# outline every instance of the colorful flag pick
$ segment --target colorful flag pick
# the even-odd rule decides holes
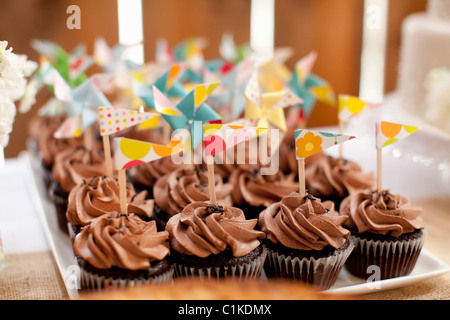
[[[115,166],[117,170],[124,170],[145,163],[149,162],[179,153],[183,150],[177,145],[172,143],[167,146],[136,140],[125,138],[114,138],[115,162]]]
[[[350,136],[324,132],[299,129],[295,131],[295,144],[296,156],[299,166],[299,173],[300,193],[304,195],[306,191],[305,184],[305,164],[304,159],[315,154],[334,146],[345,142],[355,138],[354,136]]]
[[[367,102],[362,100],[357,97],[345,94],[341,94],[338,98],[338,116],[339,120],[345,123],[354,117],[365,111],[365,110],[372,109],[379,107],[381,104]]]
[[[114,133],[145,122],[149,123],[153,123],[154,127],[158,127],[161,123],[160,120],[161,116],[159,113],[151,112],[139,112],[139,111],[121,108],[107,107],[98,107],[98,113],[100,128],[100,135],[109,135]]]
[[[121,108],[107,107],[100,107],[98,110],[98,115],[100,130],[100,134],[103,138],[103,143],[106,169],[107,169],[108,176],[112,177],[113,173],[109,135],[142,123],[153,123],[156,128],[160,123],[160,113],[140,112],[139,111]]]
[[[376,148],[380,149],[412,134],[417,131],[420,127],[400,124],[383,121],[376,124]]]
[[[302,100],[292,93],[285,91],[281,91],[266,93],[261,93],[258,80],[258,72],[255,70],[250,78],[245,91],[247,102],[244,117],[250,119],[257,119],[258,121],[257,127],[270,127],[271,123],[283,131],[286,131],[287,127],[283,108],[292,105],[298,104],[302,102]]]
[[[382,192],[382,148],[391,144],[412,134],[420,128],[416,126],[406,125],[383,121],[380,122],[376,123],[376,138],[377,160],[377,188],[378,192]]]
[[[177,142],[173,141],[167,146],[125,138],[114,138],[115,154],[115,167],[118,172],[120,203],[122,213],[127,213],[127,203],[126,180],[126,169],[133,167],[137,165],[163,158],[182,151]]]
[[[205,146],[205,156],[213,156],[235,146],[236,145],[244,141],[257,137],[262,132],[263,132],[269,129],[242,125],[224,124],[211,124],[209,125],[204,125],[203,128],[204,135],[203,139]]]
[[[304,100],[302,107],[304,116],[308,118],[310,115],[317,100],[324,102],[331,105],[335,104],[335,98],[333,90],[328,82],[315,75],[311,72],[317,57],[317,53],[313,52],[308,55],[297,62],[291,79],[289,83],[294,93]]]
[[[257,136],[259,133],[267,131],[267,128],[261,128],[228,124],[212,124],[203,126],[203,139],[205,147],[205,152],[208,174],[208,181],[210,200],[213,205],[216,205],[216,200],[214,170],[214,156],[228,149],[233,147],[241,142],[248,140]]]

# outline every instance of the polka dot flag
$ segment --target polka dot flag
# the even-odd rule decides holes
[[[147,112],[139,112],[139,111],[121,108],[107,107],[100,107],[98,110],[99,123],[100,127],[100,133],[102,136],[109,135],[114,133],[142,123],[147,123],[146,128],[154,127],[158,127],[160,125],[160,121],[161,115],[157,113]]]

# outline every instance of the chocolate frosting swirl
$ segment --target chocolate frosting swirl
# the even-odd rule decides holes
[[[321,202],[320,199],[315,198],[308,194],[299,195],[301,194],[294,192],[283,198],[280,202],[271,205],[259,214],[259,224],[261,228],[266,234],[268,239],[275,243],[280,243],[286,247],[298,250],[315,250],[319,251],[329,245],[336,249],[342,246],[349,239],[350,232],[341,226],[348,218],[340,215],[334,209],[334,203],[330,201]]]
[[[376,192],[358,192],[351,195],[344,200],[341,205],[340,213],[349,217],[348,221],[344,225],[351,229],[357,229],[358,233],[368,232],[376,234],[390,235],[396,237],[406,233],[414,232],[415,230],[424,228],[423,222],[420,216],[423,208],[413,208],[408,199],[402,196],[391,194],[387,189],[380,194]]]
[[[375,180],[371,173],[366,173],[362,172],[361,168],[357,163],[328,156],[323,156],[312,163],[309,163],[305,171],[305,176],[306,186],[311,194],[320,197],[338,196],[343,198],[350,194],[360,191],[369,190],[374,186]]]
[[[88,226],[83,227],[74,240],[74,251],[76,256],[83,259],[93,266],[99,269],[108,269],[115,267],[130,270],[138,270],[151,268],[151,262],[163,260],[169,254],[168,231],[158,232],[154,221],[146,222],[142,220],[137,216],[133,214],[110,213],[94,219]]]
[[[207,257],[211,255],[216,255],[227,250],[231,250],[234,257],[241,257],[247,255],[260,245],[259,239],[265,238],[264,232],[253,230],[257,223],[256,219],[246,221],[244,213],[240,209],[232,207],[212,206],[205,202],[195,202],[190,204],[180,213],[170,218],[166,226],[166,231],[169,231],[171,247],[178,252],[187,255],[194,255],[203,258]]]
[[[256,207],[262,206],[266,207],[281,200],[285,196],[299,189],[298,183],[294,182],[295,178],[294,174],[286,175],[279,171],[274,175],[260,175],[260,165],[250,165],[246,167],[241,166],[234,171],[230,177],[229,181],[234,186],[232,194],[234,203],[238,205],[249,204]]]
[[[157,180],[163,176],[170,173],[183,166],[175,164],[170,157],[165,157],[160,159],[133,167],[128,170],[128,176],[136,183],[149,187],[153,187]]]
[[[79,147],[67,149],[57,155],[52,170],[52,179],[60,184],[60,185],[66,192],[70,192],[76,185],[81,183],[85,180],[89,180],[94,176],[102,176],[106,175],[106,171],[103,157],[101,157],[98,151],[90,151],[80,145]]]
[[[169,174],[165,175],[158,180],[154,187],[154,196],[155,202],[161,210],[172,216],[180,212],[189,204],[198,201],[208,201],[210,198],[209,193],[207,172],[197,167],[193,169],[188,169],[180,168]],[[232,202],[231,194],[233,186],[228,183],[224,183],[220,176],[216,173],[215,178],[215,188],[218,204],[222,205],[231,206]]]
[[[67,219],[71,224],[84,226],[89,224],[92,220],[98,217],[111,212],[120,212],[120,189],[117,180],[107,177],[94,177],[89,181],[84,181],[73,188],[69,195],[68,203],[68,207],[66,215]],[[136,195],[133,185],[127,183],[127,196],[128,212],[133,213],[144,219],[150,218],[153,215],[154,201],[146,199],[148,194],[145,190]]]
[[[57,139],[53,137],[54,132],[58,129],[67,116],[39,116],[31,119],[29,126],[29,131],[30,137],[36,141],[39,155],[43,163],[46,167],[51,168],[55,159],[56,155],[65,150],[77,146],[82,145],[83,141],[81,138],[61,139]]]

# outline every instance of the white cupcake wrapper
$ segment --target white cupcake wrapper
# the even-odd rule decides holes
[[[172,265],[169,270],[165,272],[160,275],[150,278],[146,279],[142,278],[130,279],[115,279],[111,277],[107,277],[86,271],[85,269],[81,268],[80,273],[80,285],[82,289],[93,290],[101,290],[107,288],[119,288],[130,287],[143,284],[149,284],[149,283],[158,285],[172,283],[173,279],[174,269]]]
[[[351,263],[360,263],[363,270],[361,272],[366,274],[368,266],[377,265],[381,268],[386,267],[389,269],[381,270],[382,278],[385,279],[409,274],[417,261],[411,261],[412,256],[413,257],[417,258],[424,244],[426,236],[426,231],[423,229],[423,235],[420,237],[412,239],[399,241],[393,241],[371,240],[361,238],[356,235],[351,236],[355,244],[354,255],[350,258],[348,262],[354,257],[358,260]],[[391,261],[395,258],[395,263]],[[370,277],[370,273],[366,275]]]
[[[354,248],[353,241],[349,240],[348,248],[342,251],[337,252],[331,256],[319,258],[303,258],[288,256],[281,254],[274,250],[269,250],[266,262],[266,268],[271,268],[273,272],[281,277],[283,276],[289,279],[299,280],[309,284],[315,285],[323,290],[327,289],[334,284],[341,269]],[[320,274],[316,272],[320,270]]]
[[[217,267],[201,267],[203,268],[189,267],[184,265],[178,264],[175,265],[175,272],[177,277],[194,277],[203,280],[218,280],[223,278],[219,277],[220,274],[224,274],[224,278],[227,279],[247,280],[258,279],[260,278],[267,255],[268,250],[263,247],[263,252],[258,258],[251,262],[240,265],[228,267],[223,266]]]

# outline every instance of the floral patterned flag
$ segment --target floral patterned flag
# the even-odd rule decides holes
[[[383,121],[376,124],[376,148],[380,149],[397,141],[404,138],[417,131],[419,127]]]
[[[296,156],[297,160],[306,158],[320,152],[325,150],[333,146],[343,143],[357,137],[338,134],[298,129],[295,132]]]

